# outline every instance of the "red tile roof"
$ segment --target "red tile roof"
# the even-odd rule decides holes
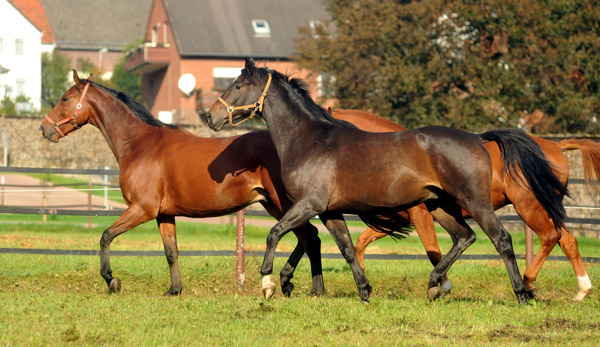
[[[53,34],[45,12],[40,0],[9,0],[21,13],[39,29],[43,32],[42,37],[42,44],[51,44],[55,42]]]

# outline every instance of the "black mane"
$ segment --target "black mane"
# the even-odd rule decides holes
[[[355,128],[355,126],[345,121],[334,118],[322,107],[313,101],[308,90],[308,84],[301,78],[290,78],[290,76],[268,68],[256,68],[256,73],[260,74],[261,78],[267,78],[267,74],[270,73],[273,81],[277,82],[287,90],[291,101],[296,107],[316,118],[325,119],[328,121],[345,126]],[[245,75],[246,71],[244,68],[243,72]]]
[[[157,127],[161,127],[166,126],[173,129],[178,128],[177,126],[164,123],[158,119],[154,118],[154,116],[143,105],[132,98],[129,94],[115,90],[89,80],[85,80],[86,84],[88,82],[92,85],[106,92],[114,97],[121,102],[126,106],[141,120],[145,123],[151,126]]]

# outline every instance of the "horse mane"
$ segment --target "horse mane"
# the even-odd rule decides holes
[[[276,82],[280,85],[287,91],[293,106],[317,119],[323,119],[347,127],[355,128],[355,126],[348,122],[334,118],[321,106],[314,102],[310,95],[307,82],[300,78],[290,78],[292,75],[285,75],[275,70],[267,68],[255,68],[255,70],[261,77],[266,79],[269,72],[272,76],[272,81]],[[243,73],[248,76],[244,68]]]
[[[89,83],[92,85],[114,97],[130,109],[132,113],[146,124],[156,127],[161,127],[166,126],[173,129],[179,128],[177,126],[169,124],[164,123],[158,119],[154,118],[154,116],[148,111],[146,107],[134,99],[128,94],[124,92],[118,91],[97,83],[90,80],[83,80],[87,83]]]

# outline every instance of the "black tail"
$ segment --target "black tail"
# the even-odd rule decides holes
[[[556,229],[564,227],[566,215],[565,209],[562,202],[562,198],[568,194],[568,189],[555,175],[550,164],[537,143],[522,131],[515,129],[497,129],[478,135],[485,141],[495,141],[499,146],[504,162],[505,168],[511,178],[516,182],[529,188],[552,220]],[[522,173],[522,176],[518,174],[519,168]]]
[[[369,227],[376,231],[384,233],[396,239],[401,239],[408,235],[411,231],[410,227],[411,223],[407,213],[401,214],[393,212],[384,215],[367,212],[363,212],[358,214],[362,221]]]

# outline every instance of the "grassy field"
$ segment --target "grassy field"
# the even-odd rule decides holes
[[[370,304],[360,303],[350,269],[343,260],[323,259],[327,294],[321,298],[306,297],[311,285],[308,261],[302,261],[294,279],[296,288],[291,298],[284,298],[279,291],[271,301],[261,299],[259,269],[263,257],[246,257],[246,285],[243,291],[238,290],[235,281],[234,257],[180,257],[180,268],[184,289],[183,296],[170,299],[161,295],[169,286],[169,272],[164,257],[111,257],[113,272],[124,281],[122,293],[111,296],[99,274],[99,258],[94,256],[63,256],[0,254],[0,345],[276,345],[315,345],[322,346],[365,345],[520,345],[596,345],[600,334],[600,300],[594,292],[581,304],[569,301],[578,288],[569,262],[552,261],[545,263],[538,278],[539,298],[527,306],[519,306],[511,288],[504,265],[501,261],[458,261],[449,273],[454,288],[450,297],[432,303],[426,299],[426,287],[431,266],[425,261],[398,261],[366,260],[366,272],[374,288]],[[86,230],[87,217],[50,216],[48,223],[41,223],[41,217],[0,215],[0,247],[80,249],[98,249],[99,235],[115,218],[94,218],[94,227]],[[179,250],[233,250],[235,246],[235,230],[233,226],[195,223],[178,223]],[[112,250],[163,250],[155,223],[147,223],[115,239]],[[400,241],[382,239],[368,249],[369,253],[423,254],[422,246],[415,235]],[[246,250],[263,251],[267,229],[247,227]],[[579,243],[583,257],[600,257],[600,240],[579,238]],[[486,237],[481,234],[477,242],[467,251],[471,254],[496,253]],[[586,264],[593,285],[600,281],[600,264]],[[339,252],[328,234],[322,234],[323,252]],[[292,235],[284,237],[278,251],[291,251],[296,242]],[[516,253],[524,253],[524,235],[513,234]],[[450,239],[440,232],[441,248],[449,249]],[[285,260],[278,257],[274,266],[278,272]],[[524,261],[519,261],[520,269],[524,271]],[[558,246],[552,254],[561,255]]]

